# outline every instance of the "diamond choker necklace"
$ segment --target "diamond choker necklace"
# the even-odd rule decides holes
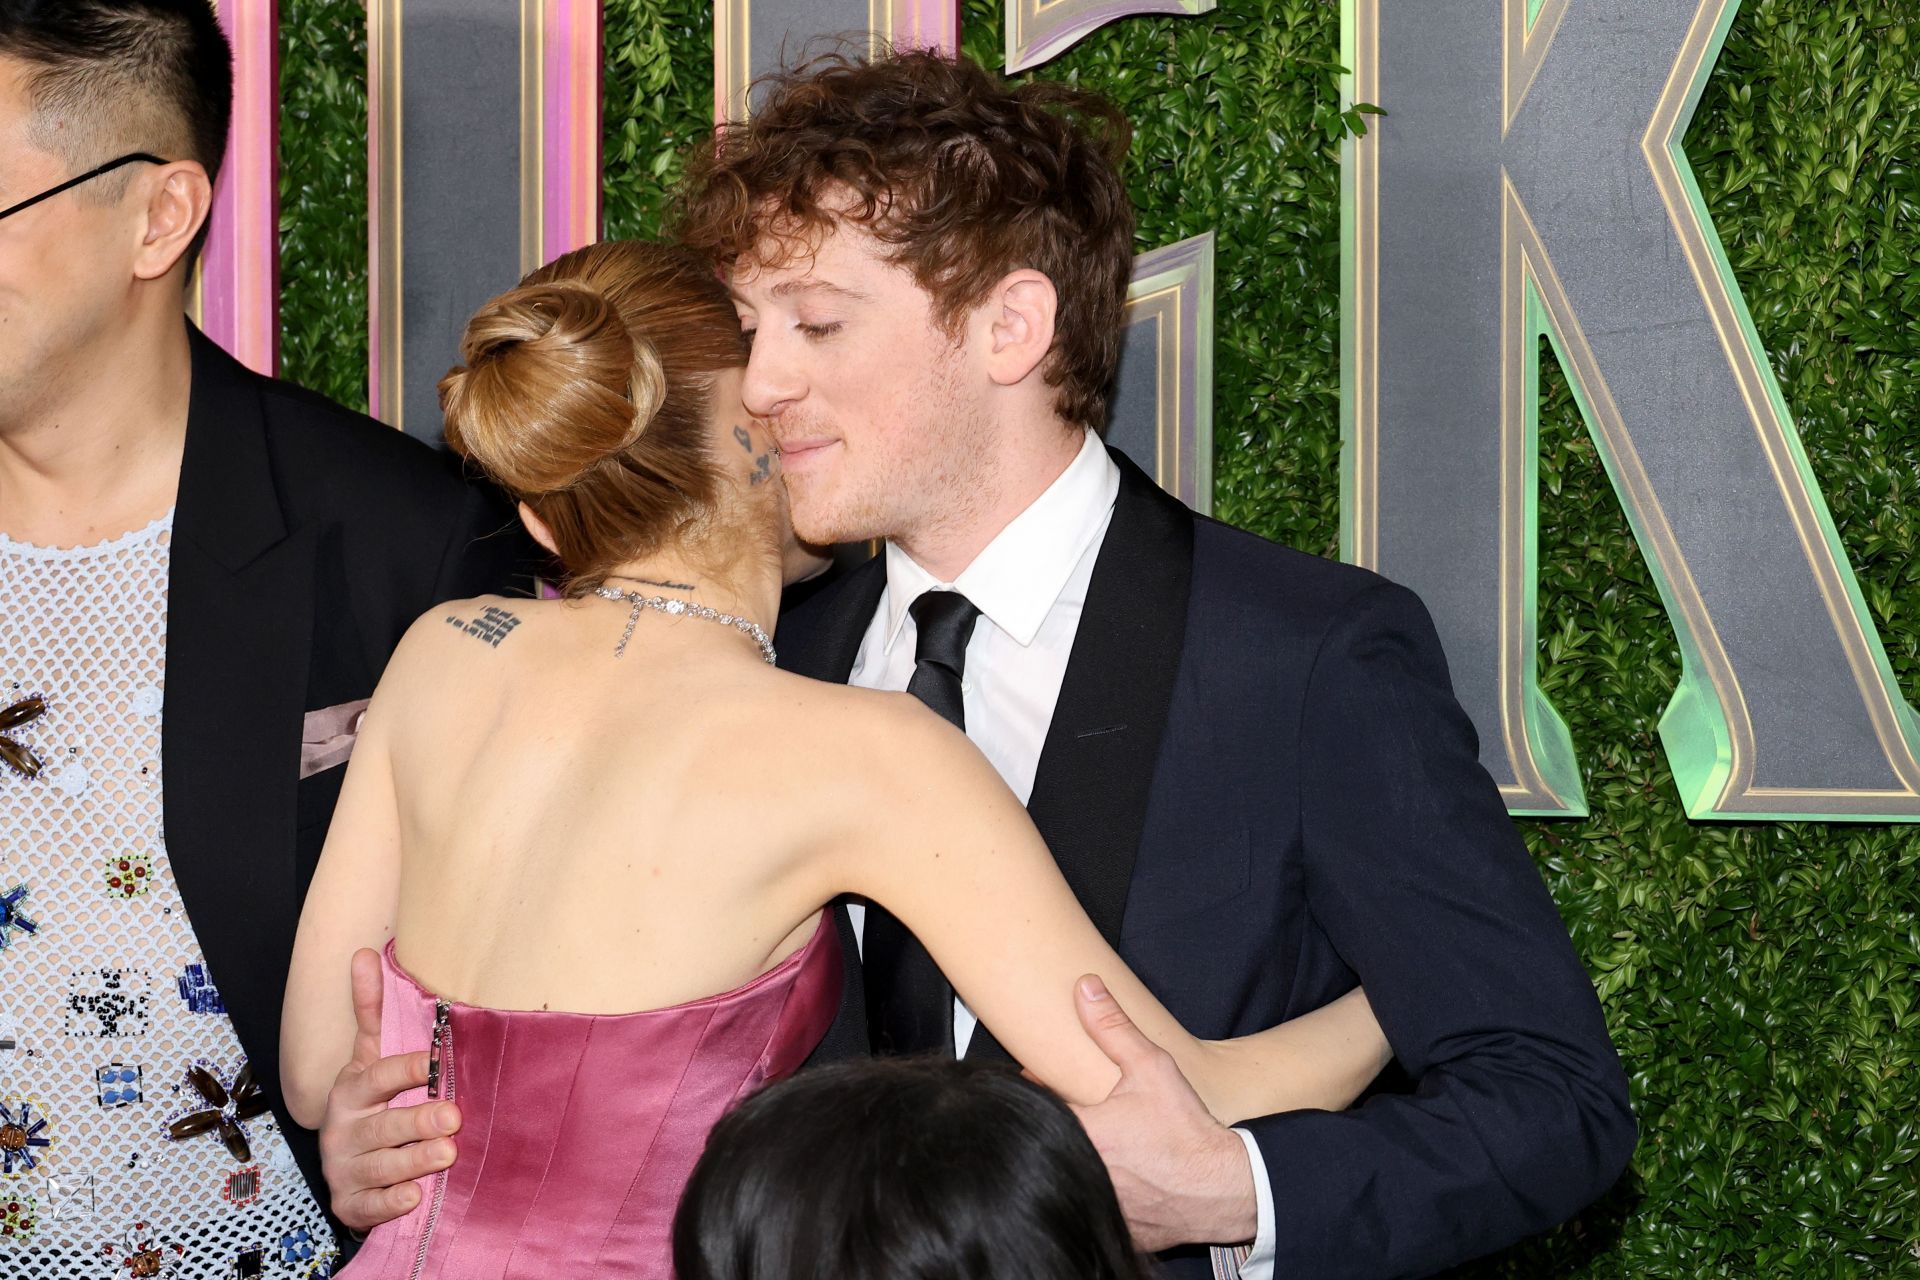
[[[703,604],[657,595],[650,596],[602,585],[593,589],[592,594],[605,599],[629,603],[632,607],[624,631],[615,651],[616,658],[623,656],[642,610],[650,609],[676,617],[689,616],[713,622],[737,630],[755,641],[769,666],[776,663],[775,649],[770,638],[762,628],[750,619],[722,612]]]

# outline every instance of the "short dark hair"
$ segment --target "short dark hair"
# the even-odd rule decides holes
[[[124,151],[148,150],[172,160],[195,159],[214,180],[224,160],[232,107],[232,53],[208,0],[0,0],[0,54],[28,64],[28,89],[37,121],[36,141],[80,167],[101,163]],[[53,122],[78,127],[52,129]]]
[[[1131,137],[1124,115],[1106,98],[1065,85],[1038,81],[1012,86],[967,58],[915,50],[865,60],[833,52],[759,81],[755,108],[746,122],[721,126],[690,161],[676,229],[682,241],[727,268],[769,246],[791,257],[824,228],[851,221],[876,235],[933,301],[935,316],[949,331],[1006,273],[1027,267],[1050,277],[1058,297],[1055,340],[1042,372],[1056,391],[1056,411],[1067,421],[1104,429],[1122,342],[1123,311],[1133,255],[1134,211],[1119,172]]]
[[[673,1229],[673,1264],[682,1280],[1147,1280],[1147,1263],[1134,1250],[1105,1167],[1078,1121],[1059,1098],[1007,1067],[930,1058],[842,1064],[810,1070],[752,1096],[715,1128],[682,1198]]]

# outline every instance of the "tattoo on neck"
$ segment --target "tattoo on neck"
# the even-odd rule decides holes
[[[697,589],[696,584],[692,584],[650,579],[628,575],[608,574],[608,578],[638,583],[659,588],[681,591],[692,591]]]
[[[755,471],[749,477],[750,487],[756,487],[771,479],[771,451],[764,451],[754,458]],[[754,453],[750,434],[745,428],[736,425],[733,429],[733,436],[742,449],[750,455]]]
[[[521,619],[507,609],[489,605],[483,609],[479,617],[469,621],[450,614],[444,618],[444,623],[495,648],[520,624]]]

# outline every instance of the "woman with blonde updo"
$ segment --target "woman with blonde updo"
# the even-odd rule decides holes
[[[1089,923],[1020,805],[965,736],[910,697],[820,683],[777,670],[772,641],[790,537],[777,449],[740,401],[747,350],[729,295],[708,266],[678,249],[620,241],[569,253],[481,308],[441,389],[449,443],[519,499],[521,519],[566,568],[562,599],[457,601],[421,619],[401,642],[367,714],[301,922],[286,1005],[282,1075],[289,1110],[317,1127],[336,1073],[355,1048],[348,961],[363,947],[381,951],[382,1053],[429,1052],[429,1095],[458,1104],[460,1157],[424,1184],[411,1213],[376,1230],[346,1274],[354,1277],[531,1275],[668,1276],[672,1213],[711,1128],[739,1096],[795,1070],[820,1043],[841,1006],[847,957],[825,905],[847,893],[881,902],[923,941],[958,993],[1032,1074],[1072,1101],[1104,1097],[1118,1072],[1079,1027],[1070,993],[1080,976],[1097,972],[1146,1034],[1169,1051],[1221,1123],[1296,1107],[1344,1107],[1383,1065],[1387,1050],[1362,994],[1243,1041],[1197,1042],[1167,1014]]]

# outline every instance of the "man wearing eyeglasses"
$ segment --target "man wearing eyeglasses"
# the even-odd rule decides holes
[[[528,586],[531,563],[499,498],[467,484],[429,449],[325,401],[246,371],[186,323],[182,303],[228,137],[231,58],[207,0],[0,0],[0,1274],[30,1280],[104,1272],[220,1277],[315,1262],[333,1248],[311,1135],[292,1126],[277,1101],[279,1008],[301,898],[319,852],[363,704],[406,625],[439,600]]]

